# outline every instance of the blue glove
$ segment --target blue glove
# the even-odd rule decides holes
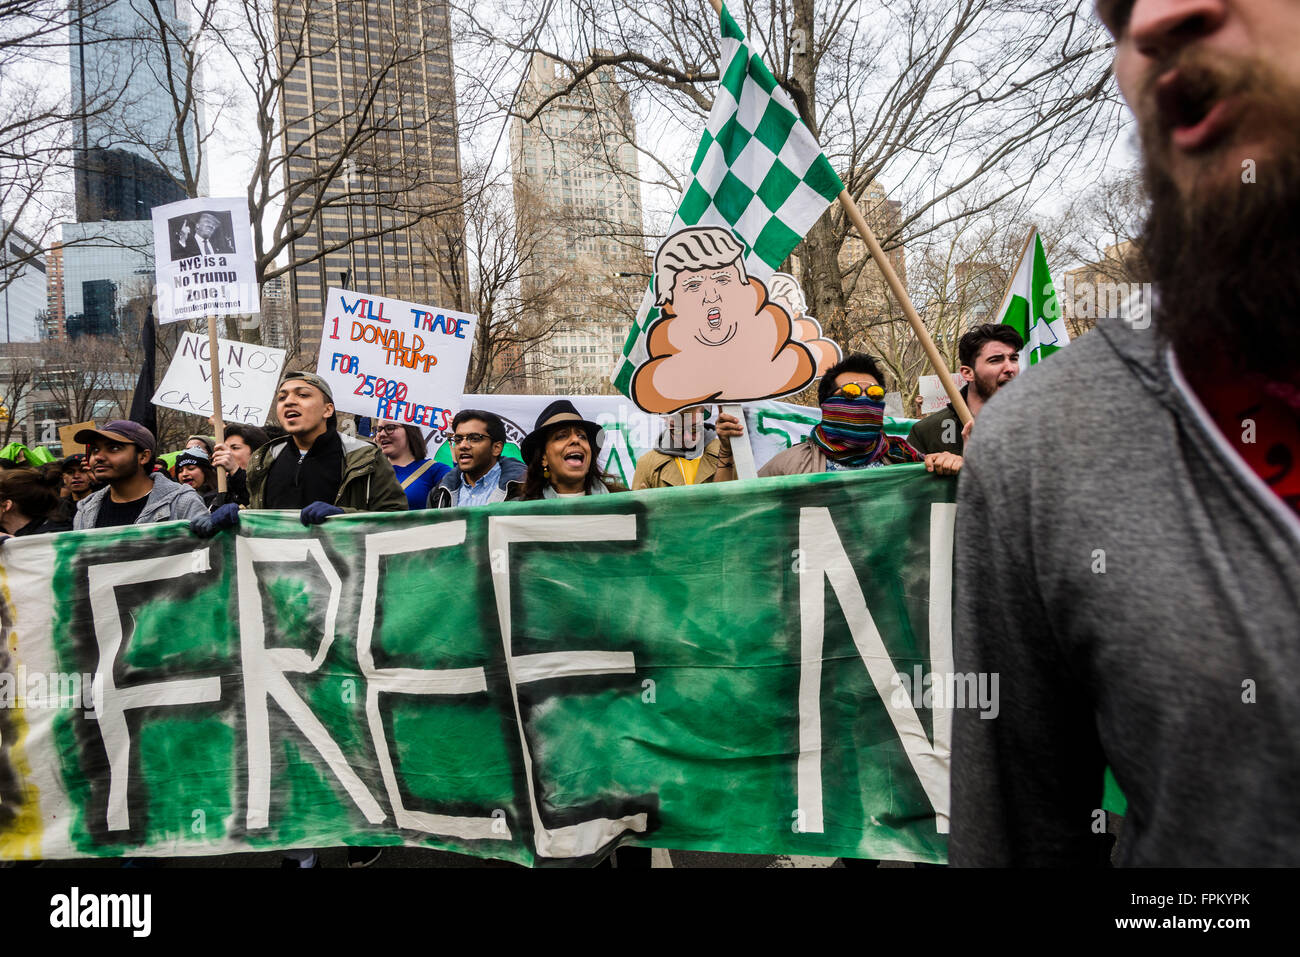
[[[229,503],[219,507],[210,514],[193,519],[190,524],[190,528],[193,533],[201,537],[210,537],[220,530],[233,528],[239,525],[239,506],[235,503]]]
[[[331,516],[344,514],[344,509],[322,501],[315,501],[304,507],[301,512],[300,519],[304,525],[322,524]]]

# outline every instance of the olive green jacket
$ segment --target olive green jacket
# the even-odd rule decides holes
[[[342,479],[333,504],[348,512],[369,511],[406,511],[408,506],[407,498],[397,479],[393,468],[377,446],[340,433],[344,454]],[[274,459],[291,439],[288,435],[265,444],[253,453],[249,464],[247,481],[250,509],[263,509],[268,476]]]

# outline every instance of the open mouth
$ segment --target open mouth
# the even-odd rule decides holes
[[[578,468],[585,468],[586,460],[585,454],[580,451],[572,451],[566,453],[563,457],[563,461],[569,465]]]
[[[1161,128],[1168,133],[1174,147],[1182,151],[1191,152],[1209,148],[1228,130],[1233,102],[1214,75],[1204,70],[1175,70],[1166,73],[1156,82],[1155,101]]]
[[[707,317],[707,321],[709,326],[714,329],[720,328],[721,324],[721,314],[719,308],[713,307],[708,310]]]

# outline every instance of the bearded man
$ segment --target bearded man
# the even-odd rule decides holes
[[[1019,354],[1025,344],[1014,328],[999,324],[982,324],[964,333],[958,343],[959,371],[968,384],[960,390],[974,419],[999,389],[1011,382],[1019,373]],[[955,410],[950,405],[925,417],[913,425],[907,437],[908,443],[920,453],[947,452],[960,456],[964,449],[963,426]]]
[[[1152,315],[1103,322],[984,411],[966,451],[957,507],[955,670],[1000,674],[1000,715],[992,722],[960,708],[954,722],[950,858],[958,865],[1063,865],[1092,863],[1090,830],[1099,821],[1103,768],[1108,762],[1129,803],[1118,851],[1120,863],[1138,866],[1296,866],[1300,857],[1300,699],[1292,691],[1300,662],[1300,293],[1300,56],[1300,4],[1286,0],[1101,0],[1097,11],[1115,39],[1114,75],[1138,122],[1151,209],[1142,245],[1156,284]]]

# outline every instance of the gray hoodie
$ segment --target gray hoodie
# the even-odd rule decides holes
[[[201,496],[190,486],[174,482],[161,472],[156,472],[152,475],[154,486],[139,517],[134,524],[140,525],[175,520],[189,520],[208,513]],[[73,530],[93,529],[101,506],[111,490],[106,487],[84,498],[79,504],[74,519]]]
[[[950,861],[958,865],[1065,865],[1096,862],[1090,830],[1098,818],[1104,765],[1110,763],[1129,803],[1119,851],[1123,865],[1300,865],[1300,656],[1300,521],[1223,440],[1184,382],[1171,353],[1154,335],[1114,319],[1003,388],[978,418],[959,483],[956,554],[955,671],[1000,675],[1000,714],[990,721],[972,709],[958,709],[954,719]]]

